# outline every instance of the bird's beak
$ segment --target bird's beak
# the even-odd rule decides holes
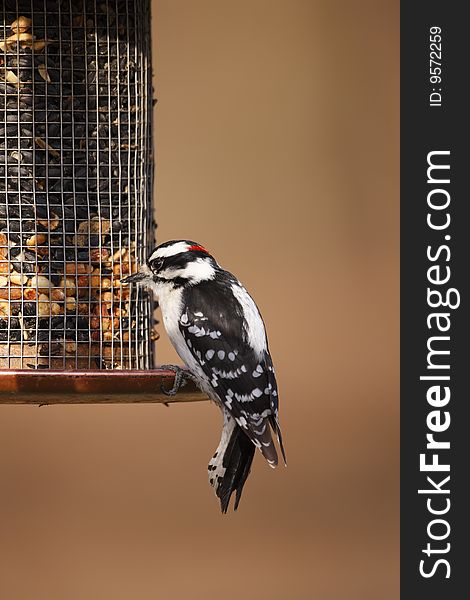
[[[144,281],[142,280],[148,279],[148,274],[144,272],[139,272],[137,273],[129,276],[125,278],[121,279],[121,283],[125,284],[138,283]]]

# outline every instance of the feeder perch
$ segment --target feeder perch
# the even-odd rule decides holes
[[[121,285],[121,279],[136,271],[154,245],[152,191],[153,177],[150,0],[4,0],[0,13],[0,402],[141,402],[170,400],[160,392],[161,385],[172,387],[173,374],[155,368],[152,297],[135,286]],[[175,400],[204,399],[189,383]]]

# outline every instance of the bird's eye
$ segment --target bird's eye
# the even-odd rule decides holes
[[[151,269],[155,272],[160,270],[162,268],[163,264],[163,260],[162,258],[158,258],[151,261],[150,264]]]

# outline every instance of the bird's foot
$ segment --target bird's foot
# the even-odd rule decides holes
[[[172,396],[176,395],[180,388],[187,384],[187,380],[195,380],[191,372],[176,365],[161,365],[160,369],[172,371],[176,374],[175,375],[174,383],[172,388],[168,390],[162,385],[161,389],[164,394],[168,396]]]

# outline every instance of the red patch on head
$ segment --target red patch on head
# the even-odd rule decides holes
[[[188,251],[199,251],[204,253],[209,254],[209,253],[203,246],[199,245],[193,245],[188,247]]]

